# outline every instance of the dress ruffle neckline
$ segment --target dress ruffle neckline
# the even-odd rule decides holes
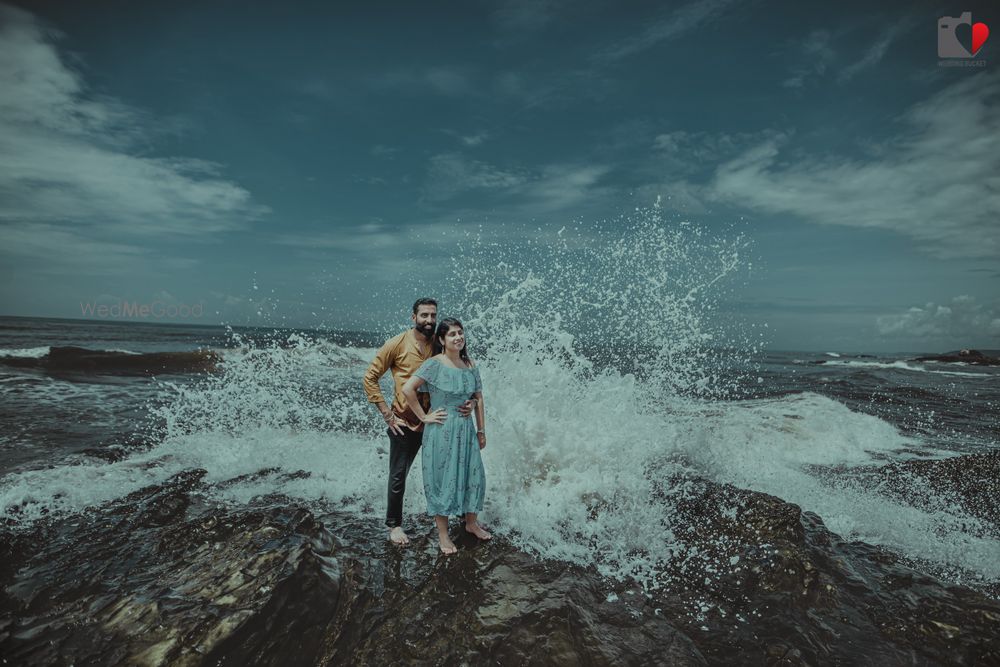
[[[429,385],[442,392],[453,394],[463,394],[470,395],[482,389],[481,381],[477,367],[459,368],[446,365],[435,358],[431,358],[425,361],[415,374],[424,380],[425,384],[420,387],[419,391],[430,392]],[[447,373],[442,372],[441,369],[448,369]]]

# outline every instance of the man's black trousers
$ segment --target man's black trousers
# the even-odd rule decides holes
[[[422,432],[415,432],[403,426],[403,435],[398,435],[388,430],[390,442],[388,493],[388,500],[385,525],[389,527],[401,526],[402,516],[403,500],[407,475],[420,448],[422,440]]]

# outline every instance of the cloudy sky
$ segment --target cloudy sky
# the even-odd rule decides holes
[[[435,276],[468,232],[517,247],[532,239],[543,243],[572,222],[582,244],[592,229],[629,225],[630,212],[659,204],[665,226],[688,222],[721,236],[743,233],[752,243],[739,287],[722,307],[753,324],[765,323],[775,349],[909,351],[1000,346],[1000,61],[996,35],[975,55],[984,67],[941,67],[937,55],[937,18],[966,12],[1000,32],[1000,13],[995,3],[813,3],[706,0],[673,3],[531,0],[505,2],[397,3],[94,2],[38,1],[0,5],[0,314],[81,318],[81,303],[130,301],[205,305],[200,323],[374,326],[404,311],[414,294],[435,293]]]

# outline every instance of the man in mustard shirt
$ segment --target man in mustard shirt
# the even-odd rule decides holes
[[[421,298],[414,303],[411,317],[414,327],[390,339],[381,347],[364,375],[363,384],[369,401],[377,406],[388,426],[390,445],[388,500],[385,523],[390,529],[390,539],[395,543],[403,545],[409,544],[408,537],[402,528],[402,509],[406,478],[422,441],[423,424],[408,407],[402,392],[403,385],[432,354],[432,342],[436,327],[437,303],[432,298]],[[391,371],[394,383],[394,396],[391,408],[387,405],[379,386],[379,380],[387,370]],[[475,401],[471,399],[458,409],[466,419],[471,415]],[[429,394],[422,393],[419,397],[425,412],[429,409]]]

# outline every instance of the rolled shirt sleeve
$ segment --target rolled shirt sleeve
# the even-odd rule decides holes
[[[379,383],[380,378],[390,369],[395,361],[399,339],[397,336],[388,341],[379,349],[364,375],[363,382],[364,389],[370,403],[387,402],[382,394]]]

